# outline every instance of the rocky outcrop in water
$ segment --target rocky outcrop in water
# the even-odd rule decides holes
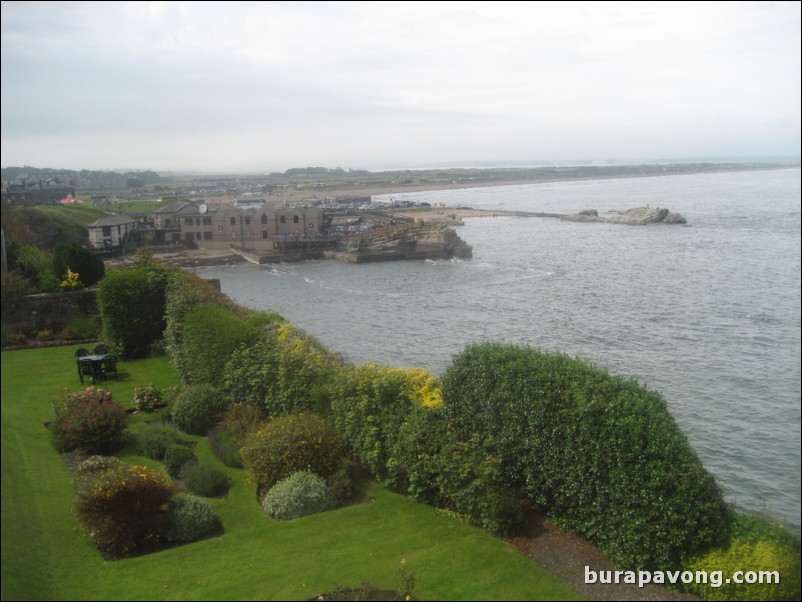
[[[680,214],[672,212],[665,208],[651,208],[647,206],[630,209],[619,214],[605,217],[599,215],[595,209],[583,210],[577,214],[561,216],[561,219],[568,221],[591,222],[600,222],[630,225],[667,224],[686,224],[687,220]]]

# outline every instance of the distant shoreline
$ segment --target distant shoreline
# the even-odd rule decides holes
[[[347,188],[330,187],[323,185],[311,196],[308,189],[296,190],[285,190],[279,198],[284,201],[320,200],[351,196],[402,195],[433,191],[450,190],[461,190],[477,188],[530,185],[579,181],[664,177],[687,175],[779,170],[790,169],[800,169],[798,164],[788,166],[752,166],[741,169],[735,167],[728,169],[698,169],[677,173],[648,173],[628,174],[624,173],[607,175],[597,174],[585,176],[570,176],[550,178],[528,178],[504,180],[490,179],[464,180],[445,183],[428,183],[388,185],[371,185],[367,183],[363,186],[354,186]],[[270,198],[275,200],[275,195]]]

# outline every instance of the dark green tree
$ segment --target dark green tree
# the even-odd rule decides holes
[[[59,278],[63,278],[67,273],[68,268],[79,275],[80,281],[87,286],[92,286],[101,280],[105,273],[105,266],[102,260],[88,250],[76,243],[72,243],[57,246],[54,251],[53,258],[53,271]]]

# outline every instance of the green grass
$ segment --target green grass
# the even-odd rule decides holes
[[[255,487],[246,483],[243,470],[226,468],[234,483],[227,498],[210,500],[226,531],[223,536],[135,558],[107,563],[88,539],[72,512],[72,486],[69,471],[51,445],[44,423],[52,417],[51,400],[58,397],[62,387],[80,388],[73,357],[76,346],[2,352],[2,595],[5,600],[217,600],[246,599],[279,600],[307,599],[342,586],[356,586],[363,580],[385,589],[396,589],[402,557],[418,579],[414,594],[421,599],[475,600],[578,599],[576,594],[500,540],[432,508],[391,493],[371,481],[363,484],[372,501],[284,523],[267,518],[255,500]],[[167,358],[119,363],[120,379],[104,383],[125,406],[130,408],[134,387],[152,382],[160,387],[177,385],[177,376]],[[213,457],[205,438],[188,437],[197,442],[196,453],[201,457]],[[120,454],[128,461],[144,462],[131,442]],[[131,423],[134,432],[152,415],[138,415]]]

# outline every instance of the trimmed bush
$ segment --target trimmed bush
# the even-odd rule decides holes
[[[105,554],[112,556],[124,556],[158,541],[163,530],[166,504],[174,492],[172,482],[165,474],[141,465],[128,465],[120,463],[104,468],[89,469],[75,479],[76,493],[75,507],[78,515],[98,548]]]
[[[234,351],[244,344],[253,344],[259,337],[259,331],[228,309],[217,305],[198,305],[185,313],[181,322],[182,336],[181,364],[176,366],[183,382],[189,384],[215,384],[221,382],[225,366]]]
[[[81,391],[71,393],[64,391],[60,400],[54,404],[55,419],[50,425],[56,447],[61,452],[80,450],[90,454],[111,454],[120,449],[125,441],[124,431],[128,424],[128,417],[123,406],[112,398],[110,391],[91,386]]]
[[[168,447],[175,444],[180,444],[182,440],[182,435],[176,428],[169,424],[161,422],[155,422],[144,425],[137,434],[136,437],[142,454],[148,457],[158,460],[163,460]]]
[[[266,513],[278,520],[289,520],[328,510],[333,507],[333,499],[330,491],[323,478],[309,471],[299,471],[280,481],[271,489],[266,494],[263,501],[263,507]]]
[[[230,486],[230,480],[225,471],[213,462],[205,460],[194,464],[187,469],[183,478],[185,487],[191,492],[206,497],[218,497],[226,494]]]
[[[727,540],[730,514],[712,475],[707,472],[670,414],[662,397],[632,381],[614,377],[584,361],[514,345],[487,343],[469,346],[456,358],[443,376],[444,414],[463,442],[477,435],[484,452],[497,458],[504,484],[520,492],[564,526],[595,541],[614,563],[634,569],[672,569],[681,566],[682,559]]]
[[[277,417],[261,427],[248,440],[242,450],[243,462],[250,482],[254,482],[262,489],[269,490],[279,481],[300,470],[309,470],[326,479],[338,470],[342,462],[341,448],[333,429],[324,419],[317,415],[301,413]]]
[[[170,542],[189,542],[197,540],[203,537],[220,526],[220,521],[214,514],[211,507],[207,501],[192,494],[174,495],[168,506],[164,536]]]
[[[239,468],[243,467],[242,457],[240,451],[249,436],[258,430],[264,421],[261,411],[254,407],[248,405],[234,404],[227,409],[222,419],[209,434],[209,442],[215,454],[225,465]]]
[[[99,283],[97,293],[97,301],[103,321],[103,338],[113,346],[123,359],[133,359],[147,356],[151,346],[162,338],[165,327],[165,291],[171,268],[158,265],[153,265],[124,271],[110,271]]]
[[[222,396],[218,390],[211,386],[203,384],[186,387],[180,393],[171,407],[171,416],[175,425],[186,433],[198,435],[205,435],[220,420],[226,409],[228,403]]]
[[[166,348],[183,382],[187,384],[209,383],[216,384],[220,382],[222,371],[231,354],[241,343],[254,340],[253,335],[261,330],[249,321],[243,321],[237,316],[247,313],[207,281],[185,271],[178,270],[173,272],[167,286],[167,300],[165,313],[167,325],[164,334]],[[191,313],[202,306],[217,308],[210,312],[215,323],[203,324],[202,319],[207,310],[200,310],[199,314]],[[218,330],[233,325],[233,331]],[[245,338],[237,337],[247,331]]]
[[[166,449],[164,453],[164,464],[167,471],[170,476],[177,479],[182,478],[190,467],[198,462],[193,450],[183,445],[174,444],[170,444]]]

